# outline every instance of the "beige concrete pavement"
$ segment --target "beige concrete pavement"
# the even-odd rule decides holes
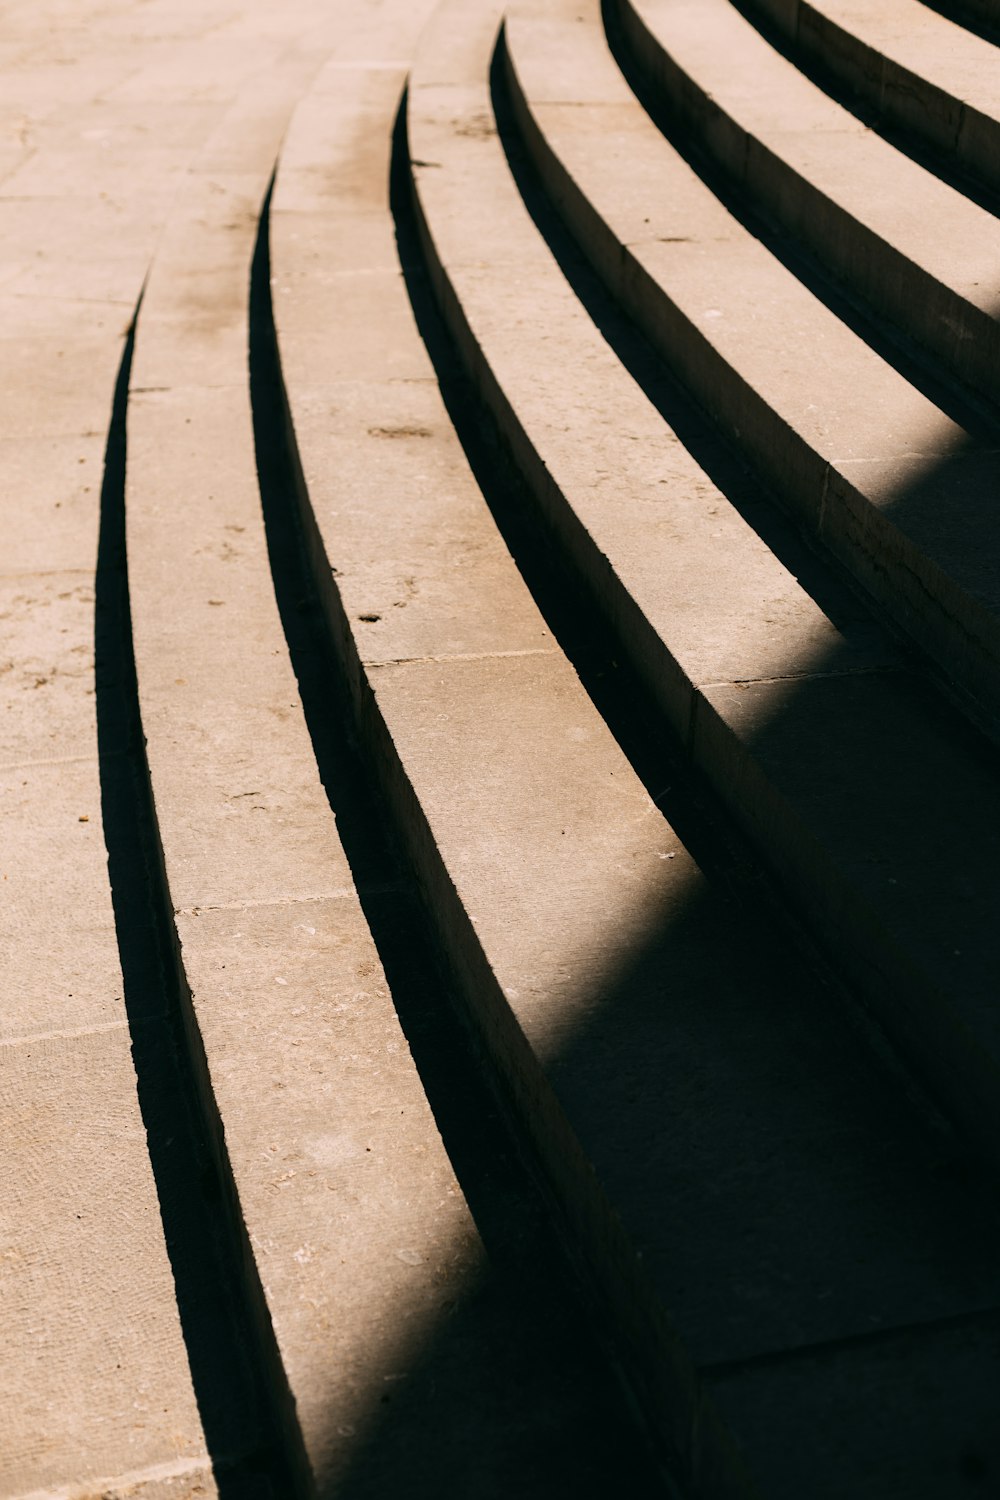
[[[995,776],[851,597],[828,581],[815,603],[787,532],[754,530],[755,486],[710,480],[592,323],[529,219],[497,138],[488,74],[501,4],[449,0],[427,29],[409,89],[409,140],[422,249],[401,156],[389,205],[391,128],[428,3],[331,7],[322,0],[61,4],[9,7],[0,34],[0,498],[5,549],[0,565],[0,935],[7,980],[0,1030],[0,1111],[11,1167],[0,1201],[0,1298],[4,1327],[0,1494],[7,1500],[183,1499],[266,1488],[258,1446],[283,1448],[282,1484],[305,1494],[443,1493],[610,1494],[642,1446],[606,1386],[591,1382],[579,1304],[554,1324],[529,1272],[490,1292],[486,1219],[504,1218],[500,1241],[527,1234],[506,1187],[465,1200],[414,1063],[368,921],[396,886],[358,890],[317,766],[270,576],[248,373],[250,263],[269,175],[281,150],[273,208],[273,295],[282,367],[307,492],[285,473],[284,506],[300,505],[314,571],[377,793],[422,885],[427,921],[479,1038],[473,1067],[498,1082],[649,1425],[701,1494],[746,1496],[752,1470],[768,1494],[881,1500],[889,1468],[912,1500],[940,1500],[962,1442],[992,1463],[997,1443],[989,1365],[1000,1294],[996,1234],[952,1134],[837,1006],[838,989],[767,898],[730,899],[742,853],[716,855],[700,803],[636,773],[624,751],[636,706],[603,717],[594,667],[565,656],[538,604],[583,577],[611,643],[815,924],[884,999],[884,1013],[953,1091],[974,1135],[995,1138]],[[995,457],[868,351],[758,246],[667,150],[602,51],[597,5],[519,3],[507,28],[519,127],[551,197],[611,283],[732,433],[878,592],[969,685],[999,702],[991,516]],[[188,1143],[187,1215],[228,1268],[198,1294],[237,1305],[225,1419],[193,1329],[164,1120],[150,1094],[149,1056],[184,1053],[229,1215],[210,1205],[211,1170]],[[126,493],[107,493],[107,515],[126,525],[132,620],[119,619],[118,682],[95,681],[94,644],[110,563],[95,583],[104,455],[124,340],[144,285],[128,394]],[[129,957],[119,844],[142,805],[143,758],[121,715],[133,645],[155,820],[135,898],[161,900],[169,955],[146,917],[143,963]],[[483,437],[435,325],[430,282],[475,383],[555,536],[556,554],[500,538],[516,507],[508,456]],[[855,149],[862,133],[794,84],[807,169],[838,173],[824,141]],[[759,84],[727,76],[742,110],[760,111]],[[972,271],[994,252],[967,214]]]

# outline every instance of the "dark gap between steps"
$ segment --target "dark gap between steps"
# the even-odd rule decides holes
[[[95,589],[95,682],[103,825],[137,1089],[191,1378],[221,1500],[285,1500],[294,1493],[280,1449],[275,1416],[263,1385],[255,1314],[247,1302],[242,1250],[223,1206],[225,1194],[213,1155],[196,1062],[189,1045],[176,940],[144,747],[133,647],[125,528],[126,420],[129,379],[139,308],[126,341],[115,389],[105,457]]]
[[[600,0],[610,50],[630,89],[659,131],[737,221],[773,255],[805,287],[869,347],[954,422],[985,443],[995,443],[1000,432],[1000,408],[970,388],[951,380],[933,356],[834,276],[804,244],[791,236],[701,148],[689,129],[673,120],[658,89],[650,85],[624,39],[618,13],[621,0]]]
[[[507,80],[504,33],[500,36],[491,75],[498,134],[523,203],[571,287],[613,352],[718,489],[796,579],[848,641],[892,644],[900,668],[927,680],[933,692],[972,727],[975,740],[995,741],[997,728],[968,695],[951,681],[946,672],[868,593],[845,562],[839,560],[775,497],[733,442],[651,346],[638,325],[613,296],[550,201],[534,165],[522,143]],[[976,446],[971,438],[957,456],[959,460]],[[911,485],[910,500],[917,498],[925,484]],[[940,481],[940,468],[928,483]]]
[[[424,904],[386,810],[375,770],[359,746],[346,674],[319,600],[298,508],[301,476],[293,449],[270,294],[269,193],[263,205],[250,282],[250,384],[259,485],[275,595],[320,776],[400,1021],[443,1142],[487,1253],[478,1278],[456,1289],[451,1310],[414,1358],[406,1380],[391,1385],[357,1437],[337,1440],[348,1452],[345,1471],[319,1478],[322,1500],[363,1500],[403,1493],[415,1500],[462,1494],[490,1497],[515,1491],[527,1500],[600,1500],[617,1481],[638,1498],[663,1493],[639,1425],[591,1338],[590,1320],[567,1271],[542,1198],[487,1080],[490,1069],[450,995],[446,959],[438,952]]]
[[[994,45],[1000,46],[1000,13],[996,25],[991,26],[988,20],[977,17],[972,5],[963,4],[961,0],[921,0],[922,3],[948,20]]]
[[[848,639],[877,630],[870,605],[847,572],[817,549],[810,538],[768,494],[743,457],[664,362],[625,309],[615,299],[551,203],[534,166],[522,144],[509,93],[502,35],[491,66],[491,90],[499,138],[516,186],[529,215],[577,298],[614,354],[716,487],[804,588],[833,623]]]
[[[491,67],[491,90],[498,135],[524,205],[576,295],[615,354],[718,488],[848,639],[871,634],[895,641],[902,676],[926,681],[928,714],[945,719],[979,764],[995,765],[995,748],[941,669],[881,613],[843,566],[796,527],[741,460],[738,452],[673,376],[624,309],[613,298],[550,200],[521,140],[508,87],[505,34],[501,30]],[[859,997],[856,977],[840,966],[839,955],[816,938],[762,861],[753,840],[739,829],[721,797],[696,768],[684,763],[686,754],[660,716],[641,677],[623,677],[624,697],[620,713],[603,706],[593,688],[600,686],[553,619],[553,630],[631,762],[655,798],[643,750],[618,729],[644,710],[647,741],[651,731],[681,766],[674,781],[688,790],[678,809],[662,804],[671,823],[712,882],[736,893],[741,906],[761,922],[761,949],[776,938],[794,947],[805,964],[831,988],[843,1015],[858,1029],[921,1111],[943,1124],[945,1112],[916,1074],[869,1004]],[[572,579],[567,588],[576,594],[576,610],[589,623],[595,618],[594,603],[583,580]],[[537,598],[544,613],[548,574],[541,568]],[[701,819],[685,820],[687,803],[700,809]],[[701,832],[707,826],[717,830],[715,839],[702,843]],[[566,563],[551,560],[549,569],[566,569]],[[533,504],[521,487],[522,504]]]
[[[646,690],[634,680],[626,687],[626,675],[611,655],[615,645],[596,622],[597,611],[540,522],[528,518],[534,507],[492,419],[470,392],[455,345],[443,323],[427,271],[427,252],[408,174],[404,121],[397,133],[394,207],[402,262],[417,322],[434,363],[449,412],[495,520],[538,605],[608,725],[650,791],[649,768],[663,769],[671,738],[641,712]],[[938,1138],[962,1160],[962,1151],[945,1122],[897,1059],[891,1045],[817,960],[809,942],[788,941],[792,919],[765,901],[760,876],[751,891],[752,920],[733,921],[729,936],[743,946],[745,972],[767,973],[772,994],[784,994],[790,970],[806,978],[815,1017],[835,1031],[858,1033],[878,1083],[875,1092],[882,1103],[892,1098],[906,1110],[917,1140]],[[687,920],[672,921],[634,953],[620,975],[604,1015],[589,1019],[560,1054],[559,1069],[564,1088],[588,1056],[612,1057],[622,1023],[642,993],[644,974],[662,972],[667,951],[675,971],[687,934]],[[719,867],[696,841],[707,823],[705,801],[680,795],[683,773],[677,776],[676,803],[686,826],[669,806],[669,819],[709,875],[719,881]],[[644,1093],[637,1088],[624,1110],[642,1141],[655,1139],[655,1130],[642,1128]],[[779,1415],[773,1439],[778,1448],[796,1446],[796,1430]],[[724,834],[714,852],[722,854],[722,873],[733,874],[732,848]],[[855,1269],[846,1260],[837,1272],[844,1285],[852,1284]],[[696,1116],[702,1122],[715,1112],[704,1098]],[[602,1094],[588,1083],[585,1110]],[[852,1339],[847,1335],[830,1346],[847,1351]],[[654,1098],[668,1075],[664,1073],[650,1092]],[[808,970],[797,966],[802,955],[811,960]],[[717,1285],[728,1288],[730,1276],[722,1275]],[[721,812],[713,833],[727,820]],[[816,1162],[821,1180],[826,1163]],[[706,1255],[719,1247],[705,1244]]]
[[[773,952],[794,953],[848,1024],[860,1034],[919,1112],[948,1131],[937,1108],[877,1019],[811,935],[706,777],[696,768],[612,636],[583,581],[575,572],[540,514],[493,418],[474,392],[440,312],[426,269],[407,167],[405,131],[398,127],[394,208],[402,263],[417,324],[435,367],[446,406],[490,511],[543,617],[636,774],[714,888],[746,923],[746,939],[766,963]],[[824,559],[810,549],[749,478],[736,456],[672,378],[637,329],[611,299],[550,205],[520,146],[505,92],[502,34],[491,65],[491,88],[499,137],[519,192],[572,287],[612,348],[716,484],[835,622],[849,634],[858,631],[859,597]]]
[[[758,13],[754,0],[730,0],[733,6],[776,51],[828,96],[895,149],[994,216],[1000,215],[1000,200],[994,190],[981,181],[954,156],[922,139],[908,127],[883,118],[876,106],[869,101],[818,59],[801,50],[765,16]]]

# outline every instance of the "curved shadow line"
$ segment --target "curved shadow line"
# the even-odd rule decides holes
[[[974,5],[966,0],[921,0],[921,3],[941,16],[993,45],[1000,45],[1000,14],[992,26],[988,19],[976,17]]]
[[[871,301],[857,294],[834,274],[808,246],[785,229],[701,147],[690,131],[672,117],[667,101],[647,79],[625,39],[621,16],[623,0],[601,0],[601,11],[609,49],[629,88],[653,124],[732,216],[809,291],[875,353],[956,424],[990,442],[1000,426],[1000,408],[982,393],[951,378],[932,352],[910,337]]]
[[[995,217],[1000,215],[1000,201],[995,190],[970,168],[964,168],[959,157],[916,133],[913,127],[886,119],[864,93],[852,90],[850,82],[779,30],[767,16],[759,12],[754,0],[729,0],[733,7],[767,42],[771,47],[829,97],[875,134],[918,165]],[[954,19],[941,13],[945,19]]]
[[[162,855],[141,719],[133,643],[126,546],[125,494],[129,379],[142,297],[130,326],[116,382],[105,454],[95,586],[95,690],[103,824],[116,930],[139,1101],[194,1392],[221,1500],[292,1496],[301,1492],[292,1475],[303,1467],[287,1434],[292,1430],[274,1374],[281,1367],[239,1210],[183,971]]]
[[[438,1130],[487,1255],[480,1273],[460,1287],[446,1333],[437,1331],[422,1354],[425,1385],[443,1364],[445,1387],[451,1377],[447,1349],[468,1340],[489,1361],[477,1342],[475,1302],[507,1299],[503,1322],[524,1327],[511,1333],[512,1345],[556,1323],[559,1358],[569,1360],[581,1385],[600,1388],[606,1442],[621,1445],[614,1467],[637,1497],[652,1493],[650,1454],[629,1400],[602,1367],[607,1355],[596,1347],[592,1316],[548,1220],[546,1197],[526,1163],[527,1149],[508,1113],[482,1045],[464,1019],[443,952],[369,755],[362,753],[363,733],[350,678],[351,667],[318,592],[318,545],[303,511],[305,488],[285,393],[271,298],[269,223],[273,178],[262,207],[250,278],[250,392],[259,487],[273,587],[318,770],[397,1014]],[[344,1476],[330,1481],[317,1475],[323,1499],[381,1493],[380,1484],[399,1483],[392,1468],[395,1449],[409,1443],[414,1459],[440,1432],[437,1402],[431,1432],[407,1430],[407,1400],[419,1410],[419,1380],[412,1378],[390,1407],[388,1395],[371,1414],[372,1434],[358,1436]],[[473,1399],[461,1414],[473,1431],[484,1420]],[[551,1371],[553,1357],[529,1344],[527,1356]],[[442,1482],[455,1455],[443,1450],[438,1461]]]

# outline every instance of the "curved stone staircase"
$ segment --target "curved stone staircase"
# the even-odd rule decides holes
[[[82,8],[75,24],[12,11],[0,184],[6,221],[3,632],[3,1105],[9,1164],[0,1217],[6,1396],[0,1408],[0,1494],[19,1500],[103,1497],[647,1496],[943,1500],[994,1493],[1000,1480],[1000,1026],[999,588],[997,578],[1000,16],[994,0],[444,0],[438,7],[154,4]]]

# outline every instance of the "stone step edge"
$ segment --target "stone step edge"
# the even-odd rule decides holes
[[[980,1150],[994,1163],[1000,1163],[1000,1111],[997,1107],[996,1069],[959,1021],[939,1015],[941,1000],[935,981],[916,967],[851,884],[754,759],[753,754],[703,691],[692,685],[580,525],[565,496],[558,491],[543,456],[535,452],[477,342],[420,209],[418,190],[416,198],[421,240],[440,309],[469,374],[568,565],[582,581],[649,694],[655,712],[680,734],[695,764],[748,834],[810,930],[818,929],[812,910],[839,913],[839,925],[820,926],[821,947],[839,957],[834,966],[879,1001],[885,987],[921,997],[928,1022],[926,1035],[911,1036],[906,1050],[917,1059],[923,1077],[932,1076]],[[738,778],[742,789],[755,788],[752,811],[732,804],[731,786]],[[856,945],[847,964],[843,949],[845,924]],[[955,1074],[962,1081],[950,1087]]]
[[[658,109],[663,109],[756,208],[758,204],[838,280],[844,283],[876,315],[925,350],[948,377],[981,401],[992,402],[996,368],[1000,360],[1000,322],[921,264],[919,248],[912,257],[905,246],[891,242],[814,183],[740,120],[672,56],[665,40],[642,13],[642,0],[611,0],[614,22],[628,51],[631,66],[644,81]],[[900,172],[926,175],[936,188],[949,191],[924,169],[900,154]],[[765,48],[769,45],[735,12],[734,20]]]
[[[239,1189],[183,956],[175,908],[167,874],[165,849],[157,809],[145,734],[140,732],[137,754],[141,783],[137,794],[145,804],[154,841],[148,852],[148,877],[160,924],[169,944],[167,984],[175,997],[183,1042],[185,1071],[191,1084],[191,1105],[219,1191],[218,1238],[224,1243],[227,1266],[238,1274],[238,1283],[229,1289],[240,1331],[252,1341],[251,1361],[257,1365],[261,1391],[269,1406],[284,1472],[282,1481],[292,1486],[289,1499],[313,1494],[311,1472],[295,1408],[295,1400],[281,1354],[250,1232],[240,1199]],[[142,302],[140,298],[133,327],[137,342],[140,336]],[[136,682],[133,686],[139,702],[141,695]]]
[[[412,868],[464,1017],[479,1043],[483,1068],[503,1116],[533,1169],[579,1281],[599,1339],[610,1352],[659,1452],[667,1453],[668,1476],[691,1450],[693,1432],[701,1471],[708,1475],[720,1500],[750,1500],[741,1459],[647,1277],[641,1261],[560,1104],[542,1064],[518,1024],[443,861],[428,820],[396,746],[346,612],[310,498],[299,455],[292,405],[283,389],[284,424],[295,480],[295,494],[305,550],[332,651],[343,671],[361,745],[370,759],[372,774]]]
[[[740,0],[757,24],[772,27],[797,55],[818,67],[877,110],[886,121],[926,145],[945,154],[990,192],[1000,192],[1000,117],[975,107],[950,90],[945,69],[939,79],[922,76],[860,34],[824,13],[821,5],[805,0]],[[993,67],[1000,67],[1000,58],[993,58]]]
[[[1000,615],[979,602],[888,518],[850,476],[849,466],[838,466],[811,446],[716,348],[707,327],[697,327],[627,246],[622,245],[598,209],[585,198],[537,126],[504,45],[503,66],[519,136],[552,204],[601,280],[693,398],[729,440],[735,432],[765,486],[792,518],[804,526],[880,612],[918,651],[935,682],[972,722],[993,738],[1000,738]]]
[[[188,974],[179,927],[183,912],[174,901],[168,872],[169,836],[164,836],[152,772],[153,754],[148,740],[155,730],[142,731],[143,700],[145,695],[142,650],[135,647],[134,607],[136,560],[128,555],[135,538],[129,525],[129,491],[132,481],[127,427],[125,484],[126,566],[132,565],[133,592],[129,592],[128,623],[132,633],[133,677],[131,688],[138,727],[139,794],[149,812],[148,880],[166,946],[167,981],[176,1000],[191,1109],[219,1192],[216,1236],[224,1247],[225,1264],[235,1280],[227,1288],[238,1334],[247,1342],[246,1359],[252,1367],[264,1430],[259,1437],[267,1445],[273,1478],[286,1489],[290,1500],[306,1500],[317,1492],[294,1392],[283,1357],[265,1282],[265,1272],[253,1244],[253,1229],[242,1202],[238,1175]],[[134,315],[135,366],[141,366],[143,350],[158,345],[166,327],[156,320],[175,311],[172,282],[163,296],[158,288],[162,274],[169,276],[169,236],[190,210],[190,195],[200,183],[216,176],[240,175],[253,178],[259,202],[265,201],[273,177],[275,152],[300,91],[320,63],[307,59],[306,38],[322,56],[332,45],[325,24],[314,25],[304,38],[283,49],[260,74],[254,74],[210,134],[174,200],[157,254],[150,265]],[[234,169],[221,164],[227,149],[233,149],[238,159]],[[127,410],[135,393],[133,376],[127,393]],[[235,372],[248,382],[248,369]],[[160,269],[166,254],[167,273]]]
[[[960,24],[965,24],[971,27],[981,26],[991,35],[991,39],[1000,43],[1000,5],[997,0],[943,0],[943,4],[935,0],[934,8],[939,9]]]

